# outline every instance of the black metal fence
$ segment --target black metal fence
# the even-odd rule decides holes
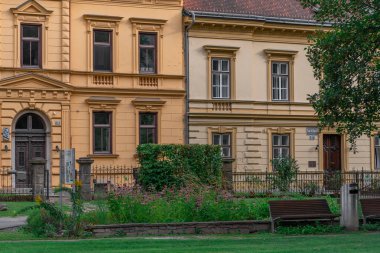
[[[28,201],[33,199],[32,194],[32,188],[28,186],[21,185],[17,185],[17,188],[15,182],[16,180],[15,175],[10,167],[4,167],[0,168],[0,200],[3,201],[24,200],[28,200]]]
[[[277,192],[296,193],[308,195],[339,194],[342,185],[348,183],[357,183],[362,197],[369,196],[380,196],[380,172],[364,171],[355,171],[353,172],[299,172],[293,177],[288,177],[282,178],[275,173],[271,172],[245,172],[233,173],[232,179],[233,191],[240,193],[265,194]]]
[[[134,186],[136,182],[137,172],[138,169],[125,166],[121,165],[93,165],[91,175],[92,188],[95,193],[101,193],[105,191],[109,191],[109,187],[122,186]]]

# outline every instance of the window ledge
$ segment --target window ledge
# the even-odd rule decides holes
[[[87,157],[94,158],[117,158],[120,156],[117,154],[90,154],[88,155],[87,156]]]
[[[233,158],[222,158],[222,161],[226,163],[231,163],[235,161],[235,159]]]

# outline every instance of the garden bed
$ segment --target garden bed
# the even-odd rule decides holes
[[[126,236],[151,235],[167,235],[190,234],[250,234],[265,231],[270,231],[270,221],[223,221],[221,222],[194,222],[172,223],[158,223],[154,224],[144,223],[117,224],[109,225],[100,225],[90,226],[85,229],[92,234],[97,237],[113,236],[117,235],[121,236],[128,235]]]

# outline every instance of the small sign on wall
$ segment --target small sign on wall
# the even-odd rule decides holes
[[[315,140],[315,137],[319,134],[319,130],[318,127],[307,127],[306,129],[306,133],[308,137],[309,135],[309,140]]]
[[[309,136],[315,136],[319,134],[319,130],[318,127],[307,127],[306,130],[306,134]]]
[[[2,135],[3,141],[9,141],[10,139],[10,132],[9,128],[6,127],[2,129]]]
[[[311,168],[316,168],[317,163],[315,162],[317,161],[308,161],[308,167]]]

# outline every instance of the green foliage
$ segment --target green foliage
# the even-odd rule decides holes
[[[108,203],[108,207],[112,218],[110,223],[155,223],[178,222],[191,222],[196,221],[200,222],[211,221],[219,221],[250,220],[259,219],[265,216],[268,217],[268,212],[267,205],[262,206],[262,203],[252,204],[244,199],[238,200],[233,198],[225,192],[219,192],[206,188],[183,188],[179,190],[167,190],[157,193],[152,193],[134,190],[125,194],[114,193],[109,196]]]
[[[36,197],[37,205],[27,207],[20,210],[17,214],[26,212],[30,210],[35,210],[28,216],[26,229],[37,236],[54,237],[60,235],[64,235],[70,237],[77,237],[82,235],[84,231],[84,226],[82,218],[83,212],[83,201],[81,195],[81,183],[76,181],[74,189],[64,187],[55,189],[55,192],[59,192],[63,191],[70,194],[71,206],[71,215],[66,214],[63,210],[53,203],[43,201],[40,197]]]
[[[340,233],[344,230],[341,226],[325,225],[318,224],[314,226],[310,225],[298,226],[291,226],[287,227],[279,226],[276,230],[277,233],[287,235],[300,235],[319,234],[336,233]]]
[[[290,157],[286,157],[288,158],[280,158],[272,160],[272,163],[275,175],[273,177],[273,185],[274,187],[282,192],[288,192],[290,188],[291,183],[295,181],[297,173],[299,169],[299,167],[296,160]]]
[[[331,31],[322,30],[318,32],[311,38],[313,42],[307,51],[308,58],[314,70],[314,75],[319,81],[319,93],[309,96],[320,121],[320,127],[335,127],[339,133],[348,133],[349,141],[354,145],[356,139],[364,134],[370,136],[372,132],[378,129],[376,124],[380,119],[380,47],[380,1],[346,0],[301,0],[304,6],[316,10],[315,19],[332,27]]]
[[[367,231],[380,231],[380,224],[378,223],[367,223],[369,224],[362,225],[360,228],[360,230]]]
[[[138,179],[139,184],[146,190],[151,190],[160,191],[165,187],[171,188],[174,187],[179,188],[189,183],[201,185],[208,185],[220,187],[221,183],[222,174],[221,170],[222,166],[221,152],[219,146],[209,145],[166,145],[144,144],[138,146],[137,151],[139,159],[140,167]]]

